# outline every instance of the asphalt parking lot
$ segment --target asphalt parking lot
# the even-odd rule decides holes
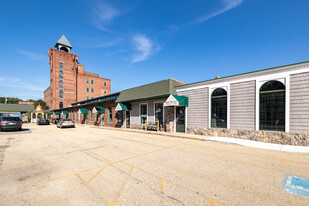
[[[284,191],[281,184],[286,173],[309,178],[309,155],[249,148],[236,145],[168,137],[79,126],[75,128],[59,129],[54,125],[44,126],[39,126],[32,124],[25,124],[23,132],[5,132],[0,134],[0,205],[106,205],[110,206],[151,205],[162,205],[166,206],[179,205],[309,205],[309,198],[288,193]]]

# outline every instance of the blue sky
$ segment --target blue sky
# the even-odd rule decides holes
[[[190,83],[214,78],[216,76],[225,76],[309,60],[309,43],[308,39],[309,29],[309,19],[308,15],[309,1],[303,0],[188,0],[100,0],[48,1],[36,0],[2,0],[0,10],[1,39],[0,62],[0,96],[18,97],[22,99],[35,98],[43,98],[43,92],[49,85],[49,67],[47,53],[49,47],[53,47],[63,33],[73,46],[72,52],[79,55],[80,63],[84,64],[87,71],[99,73],[101,77],[112,79],[112,92],[164,79],[171,78]]]

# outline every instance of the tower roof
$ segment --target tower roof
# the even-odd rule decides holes
[[[71,50],[72,47],[68,40],[67,39],[63,34],[61,37],[57,42],[55,46],[56,48],[58,45],[62,45],[70,48]]]

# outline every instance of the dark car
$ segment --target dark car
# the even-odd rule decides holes
[[[61,118],[55,118],[53,121],[54,124],[57,124],[58,122],[59,120],[60,122]]]
[[[39,120],[38,118],[37,125],[49,125],[50,124],[49,120],[48,120],[44,118],[40,118]]]
[[[22,128],[22,122],[20,118],[18,117],[0,117],[0,131],[5,130],[20,130],[21,132]]]

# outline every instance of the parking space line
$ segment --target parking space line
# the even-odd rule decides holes
[[[164,179],[160,179],[159,184],[159,195],[160,199],[158,205],[159,206],[165,206],[165,196],[166,184],[166,180]]]

